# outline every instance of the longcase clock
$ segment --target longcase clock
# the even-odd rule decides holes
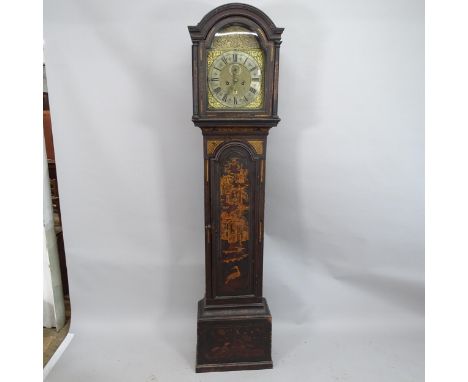
[[[265,165],[267,136],[270,128],[277,125],[280,119],[277,114],[279,51],[283,29],[276,27],[269,17],[257,8],[243,4],[234,3],[221,6],[208,13],[197,25],[188,27],[192,41],[193,89],[193,123],[202,129],[204,149],[205,241],[206,288],[204,297],[198,304],[196,372],[272,368],[271,352],[272,319],[267,303],[262,293],[263,265]]]

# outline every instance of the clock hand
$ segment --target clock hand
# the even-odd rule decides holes
[[[237,75],[234,71],[232,74],[232,94],[237,94],[237,81],[238,83]]]
[[[226,93],[232,95],[234,91],[235,86],[235,82],[237,82],[237,78],[236,80],[234,74],[232,74],[232,79],[230,83],[230,87],[229,85],[228,90]]]

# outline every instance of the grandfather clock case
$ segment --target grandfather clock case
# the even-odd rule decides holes
[[[268,16],[257,8],[244,4],[233,3],[221,6],[211,11],[195,26],[188,27],[192,41],[193,89],[193,123],[201,129],[203,136],[205,228],[205,262],[206,284],[205,296],[198,304],[196,372],[273,368],[271,351],[272,319],[267,302],[262,293],[263,273],[264,208],[266,169],[266,147],[268,133],[280,120],[277,114],[279,53],[283,28],[277,28]]]

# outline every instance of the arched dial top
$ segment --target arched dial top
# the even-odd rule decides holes
[[[208,78],[209,90],[214,98],[224,106],[230,108],[240,108],[248,106],[261,95],[262,77],[263,75],[260,64],[251,55],[246,52],[237,50],[230,50],[222,53],[214,60],[208,70]]]
[[[189,30],[192,42],[193,115],[192,119],[195,125],[204,128],[213,127],[234,128],[238,132],[240,127],[251,126],[269,128],[276,126],[280,119],[277,114],[279,50],[283,28],[278,28],[261,10],[246,4],[233,3],[220,6],[210,12],[195,26],[190,26]]]

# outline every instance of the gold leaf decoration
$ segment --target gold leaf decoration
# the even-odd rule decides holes
[[[253,147],[257,154],[262,155],[263,153],[263,141],[261,140],[249,140],[248,143]]]
[[[213,154],[216,149],[219,145],[223,143],[223,140],[208,140],[207,143],[207,153],[209,154]]]
[[[220,229],[220,237],[223,244],[223,262],[227,264],[237,263],[249,256],[244,243],[249,240],[249,228],[247,211],[249,210],[249,195],[248,191],[249,185],[248,176],[248,172],[239,158],[232,158],[225,163],[223,174],[220,178],[220,196],[221,200]],[[232,266],[231,270],[236,270],[233,274],[228,276],[225,282],[226,284],[231,281],[241,276],[238,266]]]

